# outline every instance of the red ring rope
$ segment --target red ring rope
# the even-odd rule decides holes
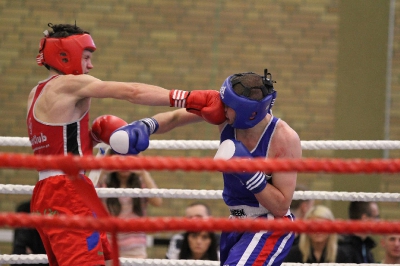
[[[102,218],[98,218],[82,216],[75,216],[57,215],[59,216],[13,213],[0,213],[0,226],[21,227],[42,227],[65,228],[73,228],[92,229],[101,231],[114,232],[140,231],[147,232],[170,231],[234,231],[243,232],[264,230],[302,232],[351,233],[373,233],[377,234],[394,233],[400,233],[400,221],[362,221],[358,220],[350,221],[337,219],[333,221],[327,220],[302,220],[290,221],[286,219],[277,219],[273,220],[261,219],[234,219],[220,218],[198,219],[179,218],[173,217],[154,217],[127,219],[119,219],[115,217]]]
[[[10,153],[0,153],[0,168],[19,168],[43,170],[44,169],[58,169],[63,170],[66,174],[75,175],[81,170],[99,169],[114,170],[112,169],[127,170],[137,169],[160,170],[210,171],[221,171],[228,172],[243,171],[252,172],[256,171],[277,172],[285,172],[289,171],[306,172],[347,173],[395,173],[400,172],[400,159],[318,159],[314,158],[306,159],[238,159],[234,158],[228,161],[220,160],[214,160],[213,158],[149,157],[123,156],[102,157],[102,158],[91,156],[82,157],[69,155],[67,156],[45,156],[25,155]]]

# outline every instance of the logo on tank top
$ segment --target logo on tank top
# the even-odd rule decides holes
[[[30,140],[32,146],[33,145],[34,145],[43,143],[47,141],[47,136],[42,133],[41,132],[39,136],[34,135]]]

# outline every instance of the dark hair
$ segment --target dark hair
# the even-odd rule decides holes
[[[86,31],[75,25],[69,24],[59,24],[53,25],[52,23],[48,23],[48,27],[49,27],[53,30],[48,31],[49,35],[49,37],[58,38],[68,37],[69,36],[83,34],[90,34],[90,33]]]
[[[246,98],[259,101],[265,97],[273,92],[273,85],[266,87],[266,82],[263,77],[255,73],[251,72],[246,72],[248,73],[243,73],[237,74],[232,77],[231,82],[233,90],[237,95],[246,97]],[[273,84],[269,82],[268,84]]]
[[[106,198],[106,204],[109,211],[112,215],[117,216],[121,213],[121,204],[118,198]],[[144,216],[144,202],[142,198],[132,198],[133,202],[133,206],[132,210],[136,215],[140,216]],[[113,172],[109,174],[109,178],[107,179],[106,184],[108,188],[120,188],[121,185],[118,176],[118,172]],[[141,188],[142,186],[140,178],[136,173],[131,173],[128,179],[127,184],[127,188]]]
[[[200,205],[200,206],[204,206],[206,209],[208,215],[211,216],[211,210],[209,206],[205,203],[198,201],[194,202],[193,202],[187,206],[187,208]]]
[[[349,218],[352,220],[357,220],[361,219],[362,215],[365,214],[370,217],[371,216],[372,216],[370,204],[373,202],[352,201],[354,202],[350,202],[349,209],[348,208],[349,214]]]
[[[206,260],[217,261],[219,260],[218,251],[218,242],[216,234],[213,232],[207,232],[211,240],[210,246],[208,248],[206,252],[201,259],[202,260]],[[193,259],[193,255],[189,245],[189,240],[188,242],[189,235],[194,234],[198,234],[201,232],[186,232],[182,241],[181,249],[179,255],[179,259],[184,259],[188,260]]]

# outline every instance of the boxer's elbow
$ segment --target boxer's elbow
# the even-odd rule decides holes
[[[261,205],[265,208],[272,214],[276,217],[282,217],[286,215],[287,215],[290,205],[291,200],[288,199],[282,196],[282,195],[274,197],[271,197],[271,195],[259,195],[263,193],[262,192],[255,195]]]

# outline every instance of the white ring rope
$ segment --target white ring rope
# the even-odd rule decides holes
[[[400,149],[400,141],[384,140],[341,140],[343,141],[335,140],[322,140],[318,141],[301,141],[302,150],[361,150],[365,149],[382,150],[389,150]],[[205,140],[150,140],[149,149],[168,149],[173,150],[204,149],[218,149],[219,144],[218,140],[209,141]],[[25,137],[0,137],[0,146],[30,146],[29,138]],[[103,144],[99,146],[105,146]]]
[[[178,266],[190,265],[197,266],[220,266],[220,261],[196,260],[180,260],[158,259],[136,259],[119,257],[119,261],[121,266]],[[0,264],[43,264],[48,262],[47,255],[43,254],[33,254],[29,255],[0,255]],[[351,263],[297,263],[283,263],[282,266],[300,266],[304,265],[317,266],[359,266],[359,264]],[[363,264],[363,266],[389,266],[394,264]]]
[[[99,198],[120,197],[133,197],[146,198],[153,197],[170,198],[193,199],[222,199],[222,190],[200,190],[178,189],[151,189],[129,188],[96,188]],[[295,191],[293,198],[295,200],[309,200],[314,199],[341,201],[366,201],[389,202],[400,202],[400,193],[376,193],[354,192],[341,192],[335,191],[331,192],[323,191]],[[27,185],[0,184],[0,194],[32,194],[34,186]]]

